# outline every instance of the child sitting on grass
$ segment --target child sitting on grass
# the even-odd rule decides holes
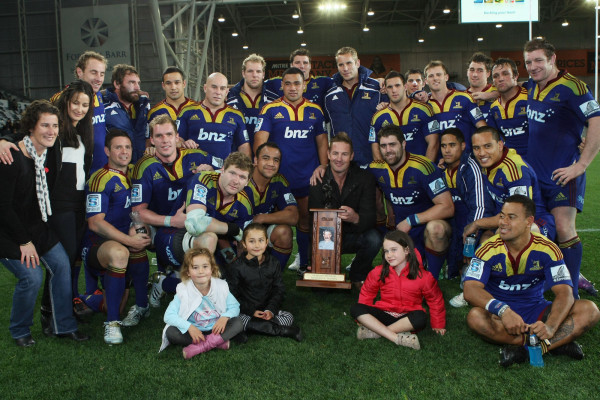
[[[241,312],[239,318],[243,321],[244,331],[254,332],[266,335],[290,337],[298,341],[303,340],[301,329],[293,325],[293,315],[289,312],[280,310],[285,292],[285,288],[281,275],[280,262],[266,251],[268,243],[267,230],[264,225],[257,223],[251,223],[243,232],[242,243],[245,249],[244,253],[229,266],[227,278],[232,294],[240,301]],[[242,343],[247,339],[243,333],[239,338]]]
[[[209,250],[202,248],[189,249],[185,255],[180,273],[181,281],[177,286],[175,296],[169,305],[164,316],[165,326],[162,337],[162,344],[159,352],[171,344],[184,346],[183,355],[185,359],[189,358],[217,347],[225,350],[229,349],[229,340],[242,331],[242,324],[239,318],[239,304],[229,290],[228,285],[224,280],[220,279],[220,272],[213,255]]]
[[[445,335],[445,309],[443,297],[437,281],[430,272],[424,270],[418,258],[411,238],[404,231],[391,231],[385,235],[383,243],[384,264],[374,268],[369,274],[361,290],[358,303],[353,305],[350,312],[360,325],[357,334],[357,339],[366,339],[384,337],[397,344],[419,350],[420,344],[417,336],[410,331],[421,331],[426,326],[426,314],[422,305],[424,297],[430,309],[431,327],[439,335]],[[381,300],[373,303],[379,291]]]

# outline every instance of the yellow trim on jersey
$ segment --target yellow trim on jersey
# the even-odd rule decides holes
[[[103,192],[108,182],[115,176],[117,176],[125,188],[128,189],[130,188],[130,184],[128,178],[122,174],[116,173],[108,169],[103,168],[93,173],[89,180],[88,184],[90,192]]]
[[[506,107],[500,103],[500,97],[494,101],[490,108],[490,113],[494,112],[496,109],[502,114],[502,119],[512,119],[516,116],[526,114],[526,107],[521,106],[520,110],[516,108],[518,103],[522,101],[527,101],[527,90],[521,87],[517,95],[509,100],[507,109]]]
[[[584,83],[575,77],[568,73],[566,73],[549,84],[540,92],[538,83],[535,86],[533,98],[539,101],[543,101],[548,94],[556,87],[560,85],[569,88],[576,96],[580,96],[588,92],[587,87]]]
[[[501,163],[497,166],[490,170],[486,170],[489,181],[493,182],[495,176],[498,171],[502,170],[509,182],[513,182],[518,180],[522,178],[522,168],[528,168],[520,155],[516,153],[515,149],[508,149],[508,153]]]

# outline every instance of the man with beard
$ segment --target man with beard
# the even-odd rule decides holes
[[[118,129],[127,132],[132,142],[133,147],[132,164],[138,161],[144,153],[146,141],[148,134],[148,126],[147,115],[150,108],[150,103],[148,97],[140,92],[140,79],[138,73],[134,66],[123,64],[118,64],[113,67],[111,82],[113,86],[102,92],[106,117],[106,125],[107,129]]]

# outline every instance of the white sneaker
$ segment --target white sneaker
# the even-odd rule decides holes
[[[464,292],[461,292],[461,293],[455,296],[451,299],[450,298],[449,303],[452,307],[459,308],[464,307],[469,305],[469,304],[464,298]]]
[[[121,344],[123,341],[123,337],[120,328],[120,321],[112,321],[104,323],[104,339],[105,343],[112,345],[113,344]]]
[[[417,350],[421,349],[420,348],[420,343],[418,339],[417,335],[409,333],[410,332],[402,332],[397,334],[396,340],[396,344],[399,345]]]
[[[363,326],[359,326],[357,332],[357,339],[361,340],[368,339],[377,339],[381,337],[380,335],[367,328]]]
[[[299,253],[296,253],[294,260],[288,267],[289,270],[297,271],[299,269],[300,265],[300,257]]]
[[[160,301],[164,294],[162,287],[163,282],[166,277],[162,272],[156,272],[152,278],[152,285],[149,296],[149,305],[154,308],[160,307]]]
[[[147,318],[150,314],[150,306],[143,308],[136,305],[133,305],[130,309],[127,316],[123,320],[121,324],[123,326],[129,327],[134,326],[138,324],[142,318]]]

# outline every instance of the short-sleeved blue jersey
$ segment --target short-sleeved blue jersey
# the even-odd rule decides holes
[[[369,138],[369,143],[377,143],[377,134],[382,127],[391,124],[401,127],[403,133],[406,141],[406,150],[413,154],[422,155],[425,157],[428,145],[425,139],[427,136],[440,133],[438,121],[434,115],[433,110],[429,105],[410,99],[408,105],[399,113],[389,106],[374,115],[371,124]]]
[[[218,181],[220,173],[211,171],[205,171],[195,175],[188,180],[186,199],[186,206],[197,204],[203,205],[206,209],[207,215],[223,222],[236,224],[242,229],[252,220],[253,212],[252,202],[244,189],[236,194],[234,201],[223,205],[223,194],[220,189]]]
[[[256,132],[263,131],[269,132],[269,140],[277,143],[281,150],[282,156],[280,168],[280,173],[289,179],[291,189],[308,187],[310,178],[315,169],[320,163],[317,146],[316,137],[326,133],[322,109],[316,104],[304,99],[298,106],[291,105],[283,98],[265,105],[261,111],[258,124],[256,126]]]
[[[98,214],[105,214],[104,220],[123,233],[128,234],[130,224],[131,198],[131,188],[130,177],[118,170],[111,169],[107,166],[97,171],[91,176],[86,185],[86,220]],[[96,233],[89,231],[87,236],[89,240],[93,241],[98,239],[99,237]]]
[[[199,165],[207,164],[216,169],[221,168],[221,163],[219,159],[214,158],[204,151],[197,149],[180,149],[177,154],[175,161],[169,165],[163,163],[155,156],[147,155],[140,159],[133,170],[131,197],[133,206],[144,203],[148,205],[148,209],[159,215],[174,215],[183,204],[185,193],[181,193],[186,189],[188,179],[194,175],[194,171]]]
[[[198,144],[200,149],[205,151],[214,156],[224,160],[230,153],[238,150],[239,146],[249,142],[249,137],[246,129],[245,120],[242,112],[226,105],[213,114],[208,107],[200,103],[189,106],[182,110],[180,116],[179,135],[185,140],[193,140]]]
[[[282,210],[289,206],[297,206],[297,203],[289,188],[289,183],[282,174],[276,174],[271,179],[264,192],[260,192],[252,177],[245,189],[249,198],[252,200],[254,208],[254,214],[265,214]]]
[[[476,123],[485,120],[481,111],[468,93],[452,90],[446,96],[441,104],[434,99],[430,97],[429,104],[432,108],[439,123],[442,132],[449,128],[457,128],[464,134],[466,147],[465,151],[469,152],[471,148],[471,137],[476,128]]]
[[[260,95],[253,99],[251,96],[243,91],[244,78],[229,90],[227,101],[228,105],[242,112],[245,119],[246,128],[250,138],[251,147],[253,146],[255,127],[258,121],[258,118],[260,111],[264,105],[278,99],[280,97],[277,93],[267,89],[266,85],[263,85],[262,91]]]
[[[600,116],[600,108],[590,92],[586,84],[565,71],[561,71],[555,80],[549,81],[543,91],[531,78],[527,83],[528,93],[527,114],[529,122],[529,151],[526,158],[536,172],[541,182],[548,185],[553,185],[552,176],[553,171],[559,168],[566,167],[579,160],[580,154],[578,147],[581,142],[581,136],[586,122],[591,118]]]
[[[504,104],[501,104],[499,97],[492,105],[486,121],[488,125],[498,130],[502,135],[506,146],[513,149],[524,158],[526,158],[528,148],[529,132],[527,113],[527,90],[520,87],[516,94]]]
[[[511,256],[504,242],[499,235],[493,236],[479,247],[467,270],[465,281],[472,280],[482,282],[485,286],[485,290],[498,300],[505,302],[516,312],[523,317],[526,323],[532,323],[536,321],[538,315],[528,313],[532,309],[542,309],[551,303],[543,297],[545,285],[549,287],[560,284],[572,285],[569,273],[560,250],[552,241],[537,233],[531,233],[531,238],[529,242],[516,259]]]
[[[406,152],[406,162],[396,170],[392,170],[387,162],[377,161],[371,162],[368,168],[375,176],[377,185],[381,188],[387,200],[391,202],[395,216],[395,224],[399,223],[410,215],[422,212],[430,208],[434,205],[432,200],[437,196],[449,190],[440,169],[436,167],[424,156],[415,155]]]

